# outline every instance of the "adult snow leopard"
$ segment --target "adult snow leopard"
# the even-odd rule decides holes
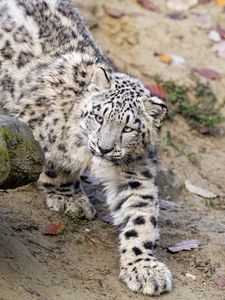
[[[87,169],[99,179],[105,188],[108,205],[111,211],[115,225],[120,229],[120,277],[133,291],[155,296],[171,289],[172,282],[170,270],[155,258],[154,253],[159,240],[158,223],[159,205],[157,188],[155,184],[156,145],[158,132],[167,110],[163,101],[152,95],[139,80],[118,71],[110,65],[108,60],[97,46],[77,11],[68,0],[0,0],[0,104],[7,114],[14,116],[28,124],[45,152],[45,164],[39,182],[46,192],[46,204],[51,210],[68,213],[82,214],[89,219],[94,218],[95,210],[82,190],[80,183],[80,175],[83,170]]]

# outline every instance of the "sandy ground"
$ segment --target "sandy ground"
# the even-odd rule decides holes
[[[14,190],[0,191],[0,300],[54,299],[58,300],[133,299],[149,299],[149,297],[132,293],[118,279],[117,230],[111,225],[103,222],[98,218],[107,211],[98,204],[98,217],[90,222],[82,221],[73,224],[67,217],[52,213],[44,207],[43,197],[34,185]],[[172,293],[158,297],[158,299],[197,300],[225,300],[225,288],[219,288],[215,283],[216,278],[225,276],[225,189],[224,185],[225,177],[224,167],[225,163],[225,127],[222,123],[216,136],[202,136],[190,128],[182,117],[177,116],[171,121],[166,123],[162,133],[163,138],[169,129],[175,148],[182,149],[182,154],[170,145],[160,150],[161,169],[159,179],[161,190],[161,197],[173,202],[162,202],[161,217],[161,246],[157,254],[160,259],[168,264],[174,276],[174,289]],[[191,67],[209,67],[221,72],[221,80],[209,82],[218,99],[218,105],[224,100],[225,72],[224,60],[217,58],[211,50],[212,43],[207,36],[209,30],[219,24],[225,24],[225,14],[213,3],[198,6],[185,13],[186,18],[180,21],[168,19],[165,1],[154,1],[160,8],[160,12],[150,12],[142,8],[134,0],[112,1],[113,6],[127,12],[124,17],[117,19],[108,16],[101,5],[110,1],[104,1],[76,1],[84,14],[93,33],[99,44],[118,67],[141,78],[147,84],[153,82],[154,75],[158,74],[165,80],[172,79],[181,84],[192,86],[196,80],[191,74]],[[208,201],[185,190],[184,185],[186,179],[221,196],[217,199]],[[183,56],[187,61],[186,66],[176,66],[163,64],[154,56],[154,52],[164,52]],[[173,254],[168,252],[168,247],[186,239],[198,239],[201,243],[198,249]],[[41,233],[48,223],[62,223],[66,225],[64,234],[57,236],[46,236]],[[198,162],[198,166],[191,163],[188,157],[193,152]],[[203,27],[199,25],[199,14],[203,15],[207,21]],[[193,277],[186,277],[188,272]],[[224,107],[221,111],[225,115]]]

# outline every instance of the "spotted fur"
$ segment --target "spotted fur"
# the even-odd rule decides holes
[[[94,217],[95,211],[83,191],[80,182],[80,174],[87,169],[102,182],[106,192],[107,202],[112,214],[114,222],[120,232],[120,277],[132,291],[155,295],[171,290],[171,274],[167,267],[155,258],[154,253],[159,241],[158,223],[159,205],[157,188],[155,184],[156,168],[156,147],[158,132],[166,112],[166,105],[159,99],[151,95],[141,82],[135,78],[119,72],[111,66],[108,60],[97,46],[76,9],[66,0],[0,0],[0,104],[6,113],[15,116],[29,125],[45,153],[45,165],[39,180],[39,184],[46,194],[46,204],[51,210],[82,215],[89,219]]]

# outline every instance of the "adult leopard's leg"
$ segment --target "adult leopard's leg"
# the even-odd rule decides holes
[[[84,217],[90,220],[95,216],[95,210],[93,206],[89,201],[88,197],[83,193],[80,182],[79,177],[75,178],[66,172],[62,171],[55,170],[53,164],[49,164],[46,166],[44,166],[42,174],[40,176],[38,183],[40,188],[45,191],[46,197],[46,205],[50,210],[68,214],[78,217]]]
[[[152,295],[158,295],[172,289],[172,276],[166,265],[158,261],[154,255],[159,239],[158,220],[159,210],[158,191],[154,181],[154,177],[146,166],[150,164],[147,162],[141,166],[138,172],[128,171],[121,172],[119,180],[113,182],[112,186],[108,182],[108,203],[111,209],[114,222],[120,229],[120,262],[121,268],[120,273],[120,277],[128,286],[131,290],[145,294]]]

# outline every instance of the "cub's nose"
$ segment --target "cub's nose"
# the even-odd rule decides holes
[[[98,147],[102,155],[104,155],[111,152],[114,148],[115,147],[111,148],[101,148],[99,145]]]

